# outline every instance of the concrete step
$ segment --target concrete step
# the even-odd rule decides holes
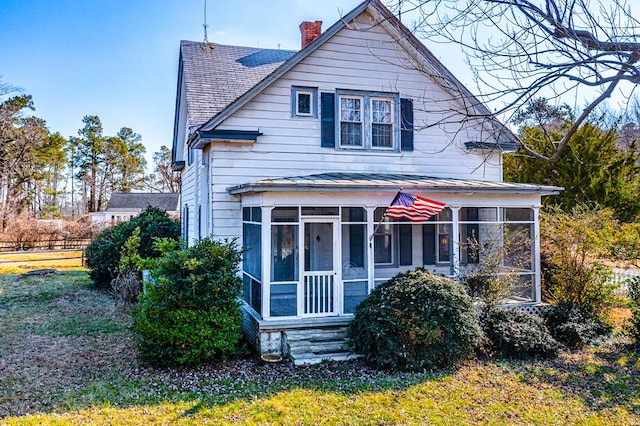
[[[340,352],[349,351],[350,349],[347,341],[343,339],[341,340],[337,340],[317,342],[301,341],[289,343],[289,352],[292,354],[301,354],[306,353],[319,354]]]
[[[320,363],[324,361],[346,361],[358,358],[361,356],[350,352],[340,352],[336,353],[328,353],[319,355],[311,354],[291,354],[290,356],[295,366],[306,365],[311,365]]]
[[[342,326],[340,327],[322,327],[299,330],[289,330],[285,332],[289,355],[295,365],[305,365],[316,364],[326,360],[335,361],[344,361],[359,357],[351,351],[348,342],[346,334],[347,327]]]
[[[286,331],[287,340],[288,342],[307,341],[316,342],[336,340],[342,340],[346,339],[346,326],[341,328],[315,329],[295,330]]]

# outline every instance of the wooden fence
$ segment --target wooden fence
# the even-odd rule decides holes
[[[64,270],[81,268],[85,266],[84,249],[67,249],[65,250],[40,250],[0,252],[0,270],[7,271],[7,267],[10,270],[55,269],[59,269]]]
[[[0,241],[0,252],[11,252],[32,251],[55,250],[84,250],[91,240],[87,239],[68,238],[66,239],[44,239],[36,241]]]
[[[628,284],[630,280],[636,277],[640,276],[640,269],[632,269],[612,268],[613,275],[612,282],[619,284],[618,291],[622,293],[626,293],[628,288]]]

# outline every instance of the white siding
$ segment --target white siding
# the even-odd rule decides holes
[[[211,177],[213,234],[219,238],[240,237],[241,230],[240,197],[228,195],[227,187],[266,178],[304,175],[327,172],[419,173],[427,176],[498,181],[502,178],[500,153],[486,155],[476,152],[469,153],[464,147],[464,142],[481,140],[478,132],[468,128],[461,129],[458,123],[427,127],[443,119],[443,115],[426,111],[445,107],[463,111],[462,106],[429,78],[414,69],[402,65],[407,62],[391,37],[379,26],[365,32],[344,28],[322,46],[220,125],[219,129],[259,130],[263,133],[254,144],[222,143],[211,144]],[[333,92],[337,89],[392,92],[414,100],[414,152],[372,152],[340,151],[320,146],[320,118],[291,118],[291,86],[317,87],[319,92]],[[193,179],[188,170],[183,177],[183,188],[193,187]],[[182,194],[185,203],[189,198],[189,189]],[[365,14],[358,21],[367,22]]]

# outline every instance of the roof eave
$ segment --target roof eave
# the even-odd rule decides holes
[[[258,130],[235,130],[213,129],[215,130],[205,131],[199,130],[195,132],[190,139],[189,142],[190,147],[196,149],[201,149],[211,142],[224,142],[251,143],[256,142],[258,137],[264,135]]]
[[[476,142],[471,141],[463,143],[468,150],[495,151],[499,151],[509,153],[516,152],[521,147],[520,143],[503,143],[495,142],[497,143],[480,142]]]
[[[303,184],[284,184],[251,183],[226,188],[230,195],[239,195],[247,193],[276,192],[366,192],[397,191],[397,185],[382,185],[378,184],[364,185],[327,185],[326,183],[312,184],[307,183]],[[559,187],[541,186],[537,186],[530,188],[477,188],[471,187],[465,188],[455,187],[431,187],[423,185],[403,185],[403,190],[426,191],[436,193],[490,194],[519,194],[523,195],[538,194],[542,196],[555,195],[559,194],[564,188]]]
[[[182,92],[183,74],[183,66],[182,49],[181,45],[180,49],[178,69],[178,80],[176,92],[176,99],[174,117],[174,126],[171,157],[175,166],[176,160],[177,140],[179,131],[179,124],[180,104]]]

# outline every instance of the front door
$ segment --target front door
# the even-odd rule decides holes
[[[335,315],[338,311],[338,302],[341,296],[340,292],[337,266],[339,262],[337,258],[339,253],[336,249],[338,236],[337,232],[339,227],[338,222],[324,218],[320,219],[307,219],[303,221],[303,257],[300,262],[304,265],[301,282],[302,288],[300,292],[301,298],[301,311],[304,316],[312,316]]]

